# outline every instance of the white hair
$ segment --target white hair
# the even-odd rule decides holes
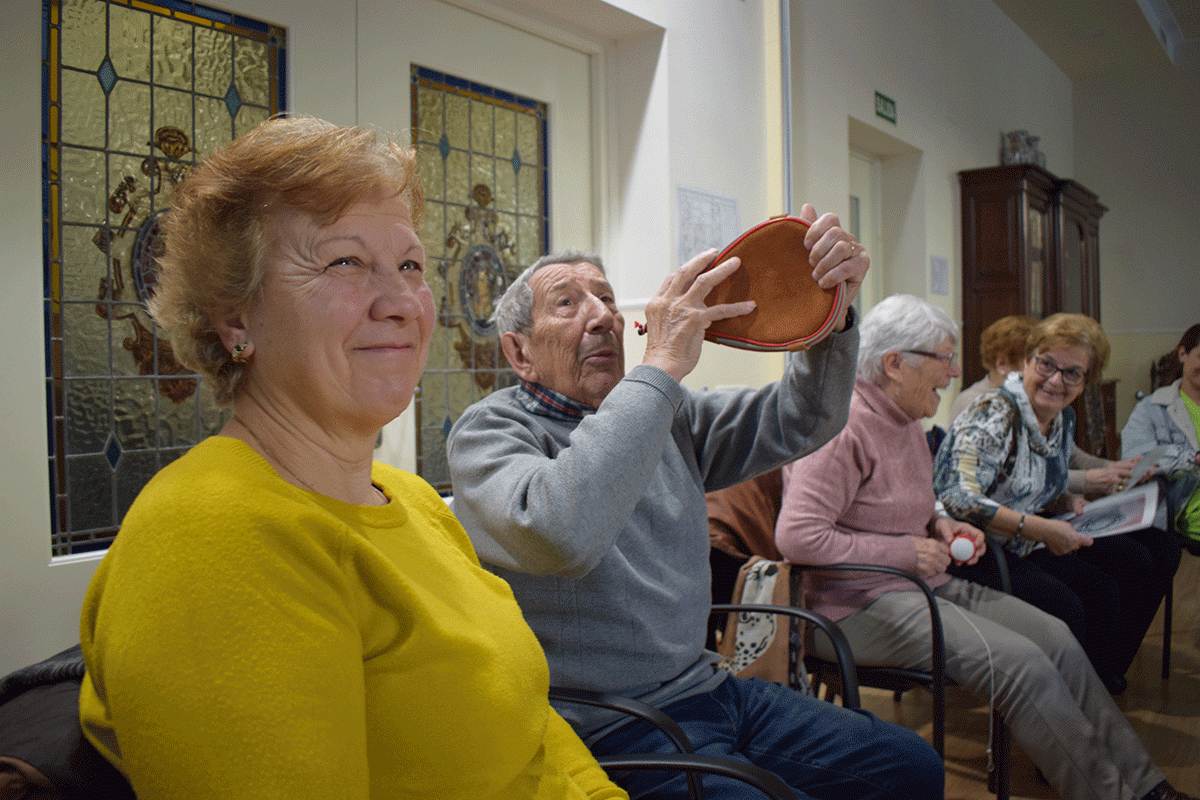
[[[952,344],[957,344],[957,326],[943,310],[918,297],[900,294],[885,298],[866,313],[860,322],[857,373],[859,378],[880,386],[883,378],[883,358],[886,353],[898,351],[913,364],[920,356],[902,352],[908,350],[932,350],[948,338]]]
[[[532,316],[534,297],[528,282],[533,274],[542,267],[554,264],[564,264],[587,263],[597,267],[602,274],[606,274],[599,255],[573,249],[542,256],[522,272],[518,278],[507,288],[497,303],[492,318],[500,335],[513,332],[527,333],[532,329],[533,321]]]

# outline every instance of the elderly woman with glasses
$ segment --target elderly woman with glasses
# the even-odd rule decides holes
[[[876,304],[861,320],[856,383],[845,428],[818,451],[784,466],[775,541],[781,556],[797,564],[864,563],[915,571],[935,594],[945,637],[945,674],[962,688],[990,697],[1021,746],[1064,800],[1093,800],[1100,797],[1183,800],[1188,797],[1166,783],[1062,621],[1002,592],[946,574],[953,556],[950,545],[958,536],[968,537],[977,554],[984,546],[984,535],[972,525],[939,515],[930,481],[931,460],[921,421],[937,413],[941,393],[959,373],[954,352],[958,329],[944,311],[913,295],[893,295]],[[901,577],[862,571],[805,572],[805,600],[811,608],[835,620],[848,639],[858,664],[930,670],[931,617],[923,595]],[[728,498],[752,498],[755,494],[739,485]],[[834,655],[821,640],[812,647],[824,659]]]
[[[1013,595],[1067,622],[1110,692],[1118,694],[1127,687],[1125,676],[1180,561],[1180,547],[1164,532],[1155,528],[1093,539],[1053,516],[1082,509],[1087,501],[1067,490],[1075,422],[1071,404],[1101,371],[1109,355],[1109,343],[1100,325],[1085,315],[1060,313],[1039,322],[1029,334],[1023,371],[1011,373],[998,389],[981,395],[953,421],[935,457],[934,489],[949,514],[1001,537],[1011,577]],[[982,564],[957,567],[954,573],[996,587],[996,570]]]

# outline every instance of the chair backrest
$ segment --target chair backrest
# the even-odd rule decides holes
[[[0,679],[0,799],[35,797],[50,800],[103,797],[112,800],[134,800],[134,795],[124,777],[96,751],[83,735],[79,720],[79,693],[84,669],[79,647],[75,646],[43,661],[20,669]]]
[[[1182,365],[1179,360],[1177,350],[1172,350],[1152,362],[1150,369],[1150,385],[1151,391],[1172,383],[1182,375]]]

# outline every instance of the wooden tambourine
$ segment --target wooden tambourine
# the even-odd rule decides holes
[[[782,215],[759,224],[742,234],[712,261],[713,267],[734,256],[740,257],[742,266],[712,290],[706,300],[708,306],[754,299],[757,308],[748,315],[713,322],[705,332],[706,340],[741,349],[764,351],[798,351],[807,349],[826,337],[841,316],[845,303],[845,288],[843,282],[830,289],[821,289],[813,278],[808,249],[803,244],[809,225],[802,219]]]

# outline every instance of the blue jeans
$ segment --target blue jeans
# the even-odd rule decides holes
[[[944,766],[932,747],[913,731],[882,721],[868,712],[842,708],[770,682],[729,677],[712,692],[677,701],[661,709],[679,723],[698,753],[749,761],[780,776],[801,798],[828,800],[864,800],[890,798],[909,800],[938,800],[944,796]],[[630,753],[674,753],[678,750],[654,727],[639,720],[622,726],[590,746],[596,756]],[[686,782],[682,775],[656,772],[613,773],[613,780],[627,790],[632,798],[687,798]],[[757,797],[757,792],[741,781],[704,774],[705,794],[712,800]]]

